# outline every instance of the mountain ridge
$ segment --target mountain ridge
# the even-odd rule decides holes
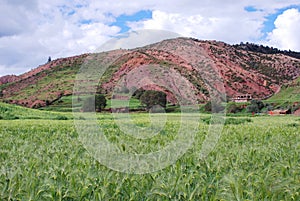
[[[238,93],[250,93],[255,98],[263,99],[271,96],[280,89],[282,85],[286,84],[300,76],[300,59],[280,53],[268,54],[255,51],[251,51],[243,48],[217,41],[207,41],[189,38],[178,38],[174,39],[170,39],[131,50],[116,50],[125,54],[112,64],[99,86],[100,92],[110,96],[116,86],[117,81],[134,69],[138,68],[142,65],[159,65],[169,69],[180,73],[187,83],[189,82],[193,84],[193,90],[197,91],[197,97],[200,102],[206,102],[209,98],[208,89],[201,75],[203,69],[198,70],[191,64],[196,62],[201,57],[206,58],[211,64],[220,74],[224,82],[226,94],[229,98]],[[42,107],[51,104],[63,96],[71,95],[76,74],[87,57],[91,55],[96,55],[95,54],[86,54],[54,60],[31,71],[25,73],[19,76],[6,76],[0,78],[0,88],[2,97],[2,101],[34,108]],[[163,91],[167,93],[169,101],[175,103],[176,99],[169,91],[160,87],[153,85],[145,88]],[[134,78],[132,78],[132,82],[128,82],[126,87],[129,89],[134,86]],[[212,79],[207,81],[213,83]]]

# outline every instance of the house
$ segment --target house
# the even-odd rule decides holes
[[[232,99],[233,102],[247,102],[252,100],[252,95],[250,94],[237,94],[233,96]]]
[[[275,109],[277,110],[269,111],[269,115],[282,115],[291,114],[291,109]]]

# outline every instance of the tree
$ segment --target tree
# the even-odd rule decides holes
[[[106,101],[107,101],[104,95],[100,94],[96,94],[95,96],[88,97],[84,102],[82,108],[83,112],[94,112],[92,111],[101,112],[106,106]]]
[[[106,103],[107,101],[104,95],[102,94],[97,94],[95,97],[95,108],[97,112],[100,112],[106,107],[107,103]]]
[[[252,101],[251,99],[251,103],[248,107],[247,105],[247,111],[253,113],[258,113],[260,112],[262,108],[264,108],[265,105],[264,104],[261,100],[257,100],[253,99]]]
[[[140,97],[140,100],[143,105],[145,105],[147,110],[149,110],[155,106],[160,106],[164,108],[166,107],[167,100],[166,95],[166,94],[160,91],[148,90],[149,91],[145,91]]]

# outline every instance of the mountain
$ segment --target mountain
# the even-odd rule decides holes
[[[139,77],[130,76],[130,72],[138,69],[142,66],[150,65],[163,67],[155,74],[160,75],[166,73],[163,68],[175,73],[175,77],[165,76],[162,84],[168,85],[181,77],[183,81],[182,85],[178,85],[170,90],[157,84],[153,83],[144,87],[144,89],[151,89],[163,91],[167,94],[168,100],[176,104],[176,98],[171,91],[177,91],[184,86],[188,86],[195,91],[198,101],[205,102],[209,99],[209,90],[211,86],[221,90],[217,82],[216,78],[220,77],[223,81],[226,93],[229,98],[239,93],[246,94],[252,94],[253,98],[265,99],[279,92],[281,88],[292,81],[297,79],[300,75],[300,59],[280,52],[273,53],[260,51],[255,51],[235,45],[230,45],[223,42],[213,41],[205,41],[189,38],[177,38],[161,41],[161,42],[130,50],[117,50],[104,53],[108,56],[121,55],[114,60],[101,78],[99,84],[99,92],[104,93],[110,96],[113,90],[118,87],[118,81],[127,76],[127,78],[124,82],[127,89],[132,89],[141,78],[152,75],[149,70],[141,71]],[[91,58],[97,58],[97,54],[85,54],[67,58],[57,59],[30,71],[19,76],[8,76],[0,78],[0,88],[3,101],[21,105],[28,107],[36,108],[51,104],[59,99],[63,96],[71,95],[76,75],[81,66]],[[210,71],[218,72],[219,76],[211,74],[207,73]],[[182,96],[190,96],[187,94],[182,94]]]

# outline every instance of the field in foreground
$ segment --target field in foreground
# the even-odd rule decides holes
[[[140,175],[122,173],[111,170],[102,165],[89,155],[80,142],[72,120],[39,119],[0,120],[0,200],[300,200],[300,136],[299,132],[300,124],[300,119],[292,116],[274,117],[265,116],[244,118],[240,117],[232,118],[224,127],[220,140],[213,152],[204,160],[199,160],[198,156],[201,145],[209,127],[205,120],[210,117],[205,114],[199,124],[200,128],[192,148],[174,164],[160,171],[148,174]],[[105,135],[121,149],[131,152],[139,151],[146,152],[161,148],[176,137],[176,131],[180,114],[168,114],[168,121],[165,129],[144,144],[138,144],[137,140],[129,141],[128,136],[122,134],[110,116],[100,114],[99,119],[105,131]],[[149,125],[149,119],[146,114],[134,114],[140,126]]]

